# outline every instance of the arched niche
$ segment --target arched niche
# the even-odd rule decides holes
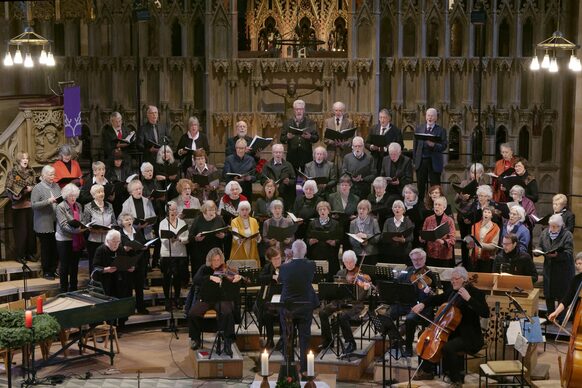
[[[441,46],[440,41],[440,32],[441,30],[440,21],[435,17],[429,20],[427,28],[426,51],[428,57],[440,57],[440,50]]]
[[[460,131],[459,127],[455,125],[450,129],[449,134],[449,152],[448,150],[449,158],[448,156],[449,161],[454,161],[460,159],[461,148],[460,135]]]
[[[179,56],[177,57],[183,56],[182,49],[182,27],[177,19],[172,23],[171,30],[171,55],[174,56]]]
[[[554,187],[554,180],[551,175],[547,174],[541,178],[540,183],[539,191],[544,192],[550,193],[554,193],[558,190]]]
[[[451,25],[450,38],[450,55],[453,57],[461,57],[465,54],[463,52],[464,46],[464,36],[465,34],[463,24],[458,16],[457,16]]]
[[[520,130],[519,132],[518,145],[518,154],[519,156],[529,160],[530,158],[530,134],[529,130],[527,126],[523,126]]]
[[[403,136],[404,148],[411,150],[413,149],[414,136],[415,128],[409,125],[402,130]]]
[[[390,17],[387,15],[381,19],[380,24],[380,57],[390,57],[394,55],[394,37],[392,23]]]
[[[472,133],[472,149],[471,162],[481,162],[483,158],[483,144],[484,140],[483,131],[480,127],[476,127]]]
[[[370,38],[374,35],[374,31],[368,20],[364,18],[358,26],[358,56],[361,58],[367,57],[371,57],[373,52],[372,47],[373,39]]]
[[[404,23],[403,36],[403,42],[405,42],[403,46],[403,57],[416,57],[416,23],[412,18],[408,18]]]
[[[203,57],[205,54],[205,33],[204,24],[202,19],[199,19],[194,22],[193,35],[193,55],[197,57]]]
[[[532,57],[534,54],[533,24],[532,19],[528,17],[525,21],[522,28],[522,57]]]
[[[546,126],[543,130],[542,134],[541,155],[541,162],[551,162],[553,159],[553,128],[550,126]]]
[[[511,49],[511,27],[509,22],[507,18],[503,18],[499,26],[498,41],[498,57],[509,57]]]
[[[507,130],[505,126],[502,125],[497,128],[495,135],[495,158],[497,160],[501,160],[500,145],[507,142]]]

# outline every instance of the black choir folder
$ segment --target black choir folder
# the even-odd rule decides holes
[[[380,147],[384,147],[388,146],[388,140],[386,136],[384,135],[375,134],[371,134],[369,137],[369,143],[370,143],[375,146]]]
[[[160,238],[165,239],[174,239],[179,237],[180,235],[188,230],[188,225],[186,224],[176,232],[174,233],[173,231],[165,229],[160,230]]]
[[[298,228],[298,224],[292,224],[287,227],[280,227],[269,225],[266,238],[270,239],[274,239],[281,242],[288,238],[293,237]]]
[[[431,141],[435,143],[441,143],[442,141],[440,137],[433,134],[423,133],[415,133],[414,136],[416,141]]]
[[[182,215],[184,219],[190,219],[194,218],[200,214],[200,209],[198,208],[183,208],[182,211]]]
[[[192,182],[202,187],[208,186],[212,183],[215,183],[215,186],[218,186],[220,175],[217,171],[208,175],[193,175],[191,178]]]
[[[457,193],[462,195],[465,194],[470,195],[468,196],[475,197],[478,186],[478,182],[476,180],[472,180],[472,181],[463,186],[454,183],[452,184],[453,188]]]
[[[383,232],[382,235],[382,240],[385,242],[390,243],[394,243],[393,237],[398,237],[406,237],[405,238],[409,236],[413,233],[415,227],[411,227],[402,231],[391,231]]]
[[[148,248],[155,242],[159,239],[158,238],[154,238],[154,239],[148,241],[144,244],[143,244],[136,240],[124,240],[124,246],[126,246],[134,250],[144,250]]]
[[[153,216],[145,219],[140,219],[138,218],[134,219],[134,225],[145,226],[149,225],[153,225],[157,220],[157,216]]]
[[[356,126],[355,128],[351,128],[338,131],[328,128],[325,129],[324,138],[331,140],[335,140],[344,141],[354,137],[355,134],[357,130]]]
[[[255,135],[253,139],[249,145],[249,149],[250,148],[254,150],[260,150],[266,148],[273,140],[273,138],[264,138],[257,135]]]
[[[451,231],[447,222],[441,224],[435,228],[431,230],[423,230],[419,233],[421,233],[421,238],[426,241],[434,241],[441,238],[446,235]]]
[[[288,128],[288,132],[294,135],[298,135],[299,136],[303,135],[304,131],[308,128],[298,128],[290,126]]]
[[[137,255],[133,256],[116,256],[110,266],[113,267],[117,268],[117,271],[126,271],[132,267],[135,267],[137,262],[140,257],[140,255]]]
[[[224,233],[228,232],[230,230],[230,226],[226,226],[207,231],[200,232],[200,235],[204,236],[207,235],[215,234],[223,232]]]

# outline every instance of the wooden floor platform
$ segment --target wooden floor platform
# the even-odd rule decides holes
[[[323,351],[317,354],[315,358],[315,372],[319,374],[336,374],[338,381],[359,381],[368,367],[374,361],[374,341],[363,341],[363,347],[358,349],[348,357],[344,357],[338,358],[333,352],[329,351],[324,355]]]
[[[223,353],[220,355],[213,353],[210,357],[210,352],[214,339],[212,338],[207,341],[204,341],[203,348],[196,350],[190,350],[189,357],[193,363],[194,373],[194,377],[199,379],[206,378],[235,379],[239,379],[243,377],[243,356],[235,342],[232,346],[233,356],[231,357]]]

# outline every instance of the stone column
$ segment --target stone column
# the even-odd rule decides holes
[[[572,195],[571,199],[571,210],[577,215],[576,226],[582,225],[582,153],[576,151],[582,149],[582,86],[582,72],[578,72],[576,76],[575,99],[573,120],[574,132],[573,141],[570,147],[570,151],[572,155],[572,169],[571,186],[570,191]],[[582,229],[575,229],[574,234],[574,240],[575,252],[579,251],[582,246]],[[578,42],[582,41],[582,29],[578,29],[578,37],[573,40]],[[578,7],[578,20],[582,20],[582,2]],[[578,49],[578,58],[581,55]]]

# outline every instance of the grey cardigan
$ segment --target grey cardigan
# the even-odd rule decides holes
[[[37,233],[55,233],[55,219],[56,221],[55,211],[57,204],[50,203],[49,200],[51,196],[58,197],[61,195],[61,190],[58,184],[53,183],[49,185],[46,181],[42,180],[33,189],[31,193],[31,199],[33,212],[34,218],[33,216],[34,231]]]

